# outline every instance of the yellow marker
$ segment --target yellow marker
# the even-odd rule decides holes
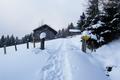
[[[85,35],[81,37],[83,40],[87,41],[90,37],[91,36]]]

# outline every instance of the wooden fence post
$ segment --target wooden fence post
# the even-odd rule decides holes
[[[86,53],[86,41],[84,40],[82,40],[82,51]]]
[[[43,32],[40,34],[41,44],[41,48],[40,46],[41,50],[43,50],[45,49],[45,40],[46,34],[47,33]]]
[[[35,48],[36,47],[35,44],[35,38],[33,36],[33,47]]]
[[[17,51],[17,45],[15,41],[15,51]]]
[[[27,39],[27,49],[29,49],[29,39]]]
[[[34,49],[36,47],[35,44],[35,40],[34,33],[32,33],[33,45]]]
[[[41,39],[41,50],[44,50],[45,48],[45,38]]]
[[[4,45],[4,54],[6,54],[6,45]]]

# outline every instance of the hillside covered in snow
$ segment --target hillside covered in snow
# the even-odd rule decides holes
[[[120,45],[119,40],[112,43],[104,46],[98,49],[96,52],[92,53],[84,53],[81,51],[81,47],[80,36],[75,36],[77,37],[69,38],[64,38],[48,41],[46,41],[46,46],[45,50],[40,50],[39,48],[40,44],[38,42],[37,47],[38,48],[33,48],[32,45],[34,44],[30,43],[31,46],[30,49],[26,49],[26,44],[22,45],[18,45],[18,50],[19,51],[15,52],[14,47],[15,46],[7,47],[7,53],[8,54],[4,55],[3,48],[0,49],[0,80],[119,80],[120,78],[120,58],[119,49]],[[107,73],[106,68],[107,66],[111,66],[113,67],[111,72]],[[108,74],[110,76],[105,76]]]

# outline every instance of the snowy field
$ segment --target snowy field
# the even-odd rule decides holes
[[[0,80],[119,80],[120,78],[120,54],[120,48],[119,50],[120,45],[119,40],[112,43],[104,46],[100,48],[95,52],[91,54],[86,54],[81,51],[81,47],[80,36],[76,36],[72,38],[64,38],[48,41],[46,42],[45,47],[46,49],[42,51],[42,50],[39,49],[40,45],[40,43],[37,43],[36,46],[38,47],[34,48],[32,47],[33,45],[34,44],[30,43],[30,49],[26,49],[26,44],[16,46],[18,47],[18,51],[16,52],[15,53],[14,46],[8,47],[7,48],[7,53],[8,54],[4,55],[3,48],[0,49]],[[106,72],[106,67],[108,66],[112,66],[113,68],[111,72],[107,73]],[[108,74],[111,76],[106,76],[106,74]]]

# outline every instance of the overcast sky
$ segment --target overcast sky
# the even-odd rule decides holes
[[[60,29],[67,26],[70,22],[73,22],[75,24],[79,18],[80,14],[85,10],[86,2],[86,0],[0,0],[0,36],[4,34],[5,35],[10,34],[8,35],[14,34],[16,36],[20,36],[20,37],[24,35],[25,34],[32,32],[32,30],[36,28],[43,23],[49,25],[56,30]]]

